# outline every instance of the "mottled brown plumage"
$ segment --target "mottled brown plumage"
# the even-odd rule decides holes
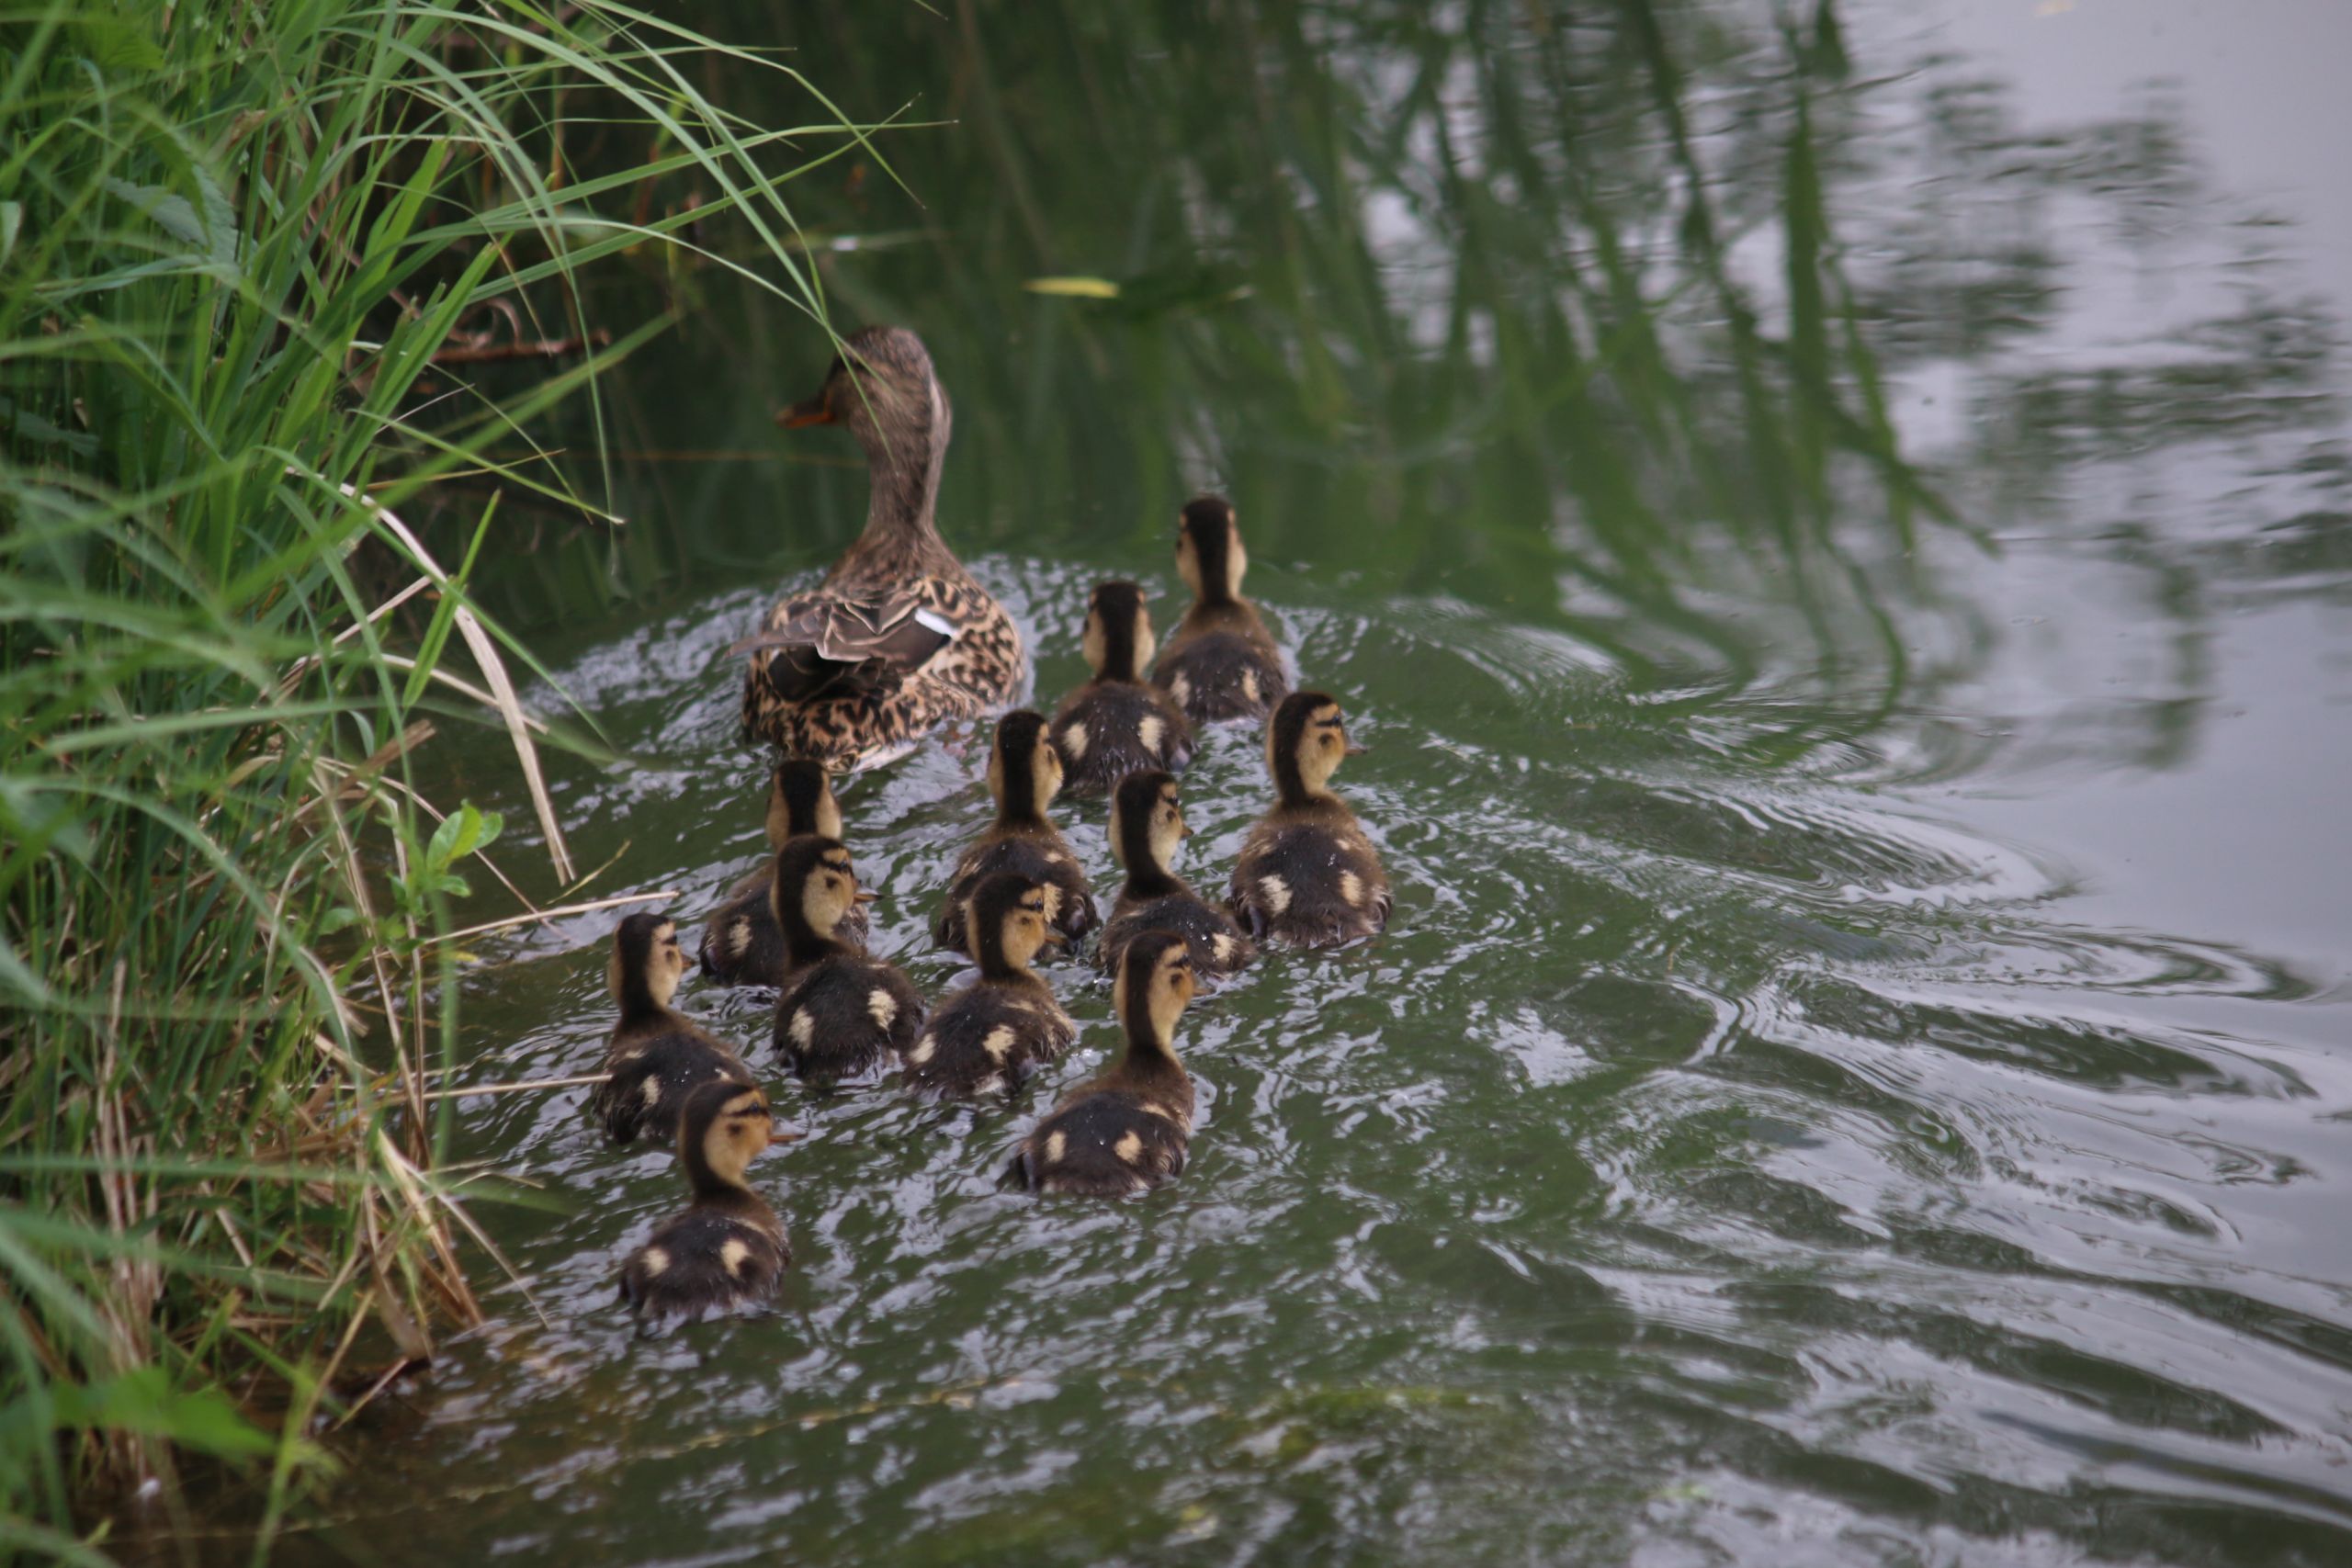
[[[760,865],[739,881],[706,923],[698,955],[704,974],[725,984],[780,987],[790,977],[788,954],[770,905],[775,854],[791,837],[811,833],[836,839],[842,837],[842,818],[823,765],[805,760],[788,760],[773,769],[765,828],[770,852]],[[865,904],[854,904],[832,935],[846,947],[863,953],[870,925]]]
[[[1140,670],[1150,659],[1155,638],[1142,591],[1135,582],[1115,581],[1100,584],[1091,594],[1081,645],[1093,676],[1066,698],[1053,718],[1049,731],[1065,765],[1067,786],[1075,795],[1107,794],[1127,773],[1146,769],[1181,770],[1191,759],[1194,743],[1191,723],[1170,694],[1140,680]]]
[[[1150,931],[1170,931],[1185,937],[1195,971],[1204,975],[1230,976],[1253,961],[1258,950],[1226,911],[1207,904],[1170,867],[1177,848],[1192,831],[1184,819],[1177,780],[1166,772],[1133,772],[1121,781],[1112,799],[1111,846],[1127,873],[1098,945],[1098,961],[1103,971],[1116,975],[1125,948],[1136,936]]]
[[[1046,942],[1062,940],[1049,924],[1050,888],[1036,880],[1006,872],[984,879],[967,902],[967,925],[979,973],[976,981],[944,999],[902,1060],[906,1083],[918,1092],[945,1098],[995,1093],[1015,1088],[1042,1063],[1059,1055],[1075,1038],[1076,1026],[1058,1005],[1048,984],[1029,966]]]
[[[604,1069],[609,1076],[591,1091],[589,1105],[615,1144],[628,1144],[640,1137],[674,1140],[687,1097],[696,1087],[715,1080],[751,1083],[751,1073],[732,1048],[668,1005],[687,965],[673,923],[662,915],[640,912],[623,919],[616,931],[607,967],[608,987],[621,1015],[610,1037]]]
[[[1330,790],[1329,780],[1343,757],[1358,750],[1348,743],[1339,703],[1324,693],[1301,691],[1283,700],[1267,727],[1267,761],[1278,795],[1274,806],[1253,827],[1237,860],[1227,902],[1256,938],[1305,947],[1330,946],[1369,936],[1385,929],[1393,904],[1388,881],[1379,856],[1351,809]]]
[[[718,1081],[697,1089],[686,1100],[678,1136],[680,1161],[693,1198],[689,1208],[662,1224],[625,1262],[619,1276],[619,1291],[644,1333],[657,1333],[680,1324],[762,1307],[774,1301],[791,1257],[781,1222],[767,1202],[749,1188],[743,1177],[750,1161],[774,1139],[766,1095],[754,1085]]]
[[[836,840],[808,834],[790,840],[776,858],[771,906],[786,945],[793,976],[779,996],[773,1032],[774,1045],[796,1075],[822,1083],[866,1075],[908,1047],[923,1019],[924,1003],[905,975],[890,963],[850,951],[831,934],[860,893],[847,850]]]
[[[1184,939],[1174,932],[1139,934],[1128,946],[1113,997],[1126,1044],[1124,1055],[1108,1072],[1073,1091],[1025,1137],[1012,1171],[1028,1190],[1044,1193],[1119,1198],[1146,1191],[1181,1175],[1186,1163],[1195,1106],[1193,1087],[1173,1049],[1173,1031],[1195,987]]]
[[[1154,684],[1167,690],[1191,719],[1201,722],[1264,716],[1290,690],[1277,645],[1257,609],[1240,592],[1248,558],[1233,507],[1220,496],[1202,496],[1188,503],[1182,513],[1176,551],[1179,570],[1195,599],[1170,637],[1150,677]]]
[[[1062,760],[1048,740],[1044,717],[1025,708],[1007,714],[998,722],[991,747],[988,782],[998,810],[992,823],[959,859],[932,931],[936,943],[944,949],[968,953],[965,919],[967,904],[982,879],[1007,871],[1046,884],[1054,895],[1053,925],[1074,942],[1091,931],[1098,919],[1089,877],[1046,811],[1062,786]]]
[[[951,408],[920,338],[903,328],[874,327],[851,334],[816,397],[777,416],[788,427],[820,423],[845,424],[867,453],[872,492],[865,529],[817,589],[786,598],[771,611],[761,632],[738,647],[751,654],[741,710],[746,735],[842,772],[877,765],[901,755],[941,721],[982,716],[1009,700],[1024,669],[1022,639],[1003,608],[975,581],[937,533],[934,517],[939,475],[952,430]]]

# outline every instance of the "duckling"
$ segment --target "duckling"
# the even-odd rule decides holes
[[[1192,724],[1169,694],[1140,681],[1139,672],[1154,649],[1154,637],[1142,590],[1135,582],[1114,581],[1100,584],[1091,595],[1081,643],[1093,677],[1065,699],[1052,721],[1051,733],[1067,767],[1069,788],[1078,794],[1102,794],[1128,772],[1146,768],[1182,769],[1193,752]]]
[[[786,597],[769,612],[763,630],[732,650],[751,655],[741,702],[745,736],[842,772],[874,766],[899,758],[943,720],[983,715],[1009,702],[1025,669],[1022,638],[1005,610],[970,574],[938,534],[934,514],[940,474],[952,429],[951,407],[920,337],[903,328],[870,327],[846,337],[818,394],[776,416],[786,428],[838,423],[847,427],[866,453],[871,490],[865,529],[816,589]]]
[[[1114,793],[1111,818],[1112,851],[1128,873],[1099,943],[1098,959],[1103,971],[1115,974],[1125,948],[1137,935],[1148,931],[1171,931],[1184,936],[1196,973],[1226,976],[1252,963],[1258,950],[1224,910],[1210,906],[1169,868],[1178,846],[1192,832],[1183,817],[1177,780],[1163,771],[1130,773]]]
[[[1176,550],[1178,570],[1196,598],[1171,636],[1151,676],[1154,684],[1167,690],[1187,715],[1198,722],[1263,716],[1289,692],[1278,647],[1256,607],[1239,592],[1249,561],[1232,505],[1222,497],[1204,494],[1187,504],[1181,514]]]
[[[776,856],[771,907],[785,942],[793,974],[778,998],[773,1034],[775,1048],[797,1076],[826,1081],[860,1075],[910,1046],[923,1018],[924,1003],[902,971],[886,961],[854,953],[831,935],[853,903],[870,896],[860,892],[847,851],[837,840],[809,834],[790,840]]]
[[[1382,931],[1393,903],[1382,861],[1350,809],[1329,788],[1329,780],[1344,756],[1363,750],[1347,740],[1339,703],[1327,694],[1310,691],[1292,694],[1278,705],[1267,729],[1267,760],[1277,791],[1277,802],[1252,829],[1240,852],[1230,884],[1227,904],[1254,936],[1307,947],[1335,945]]]
[[[833,839],[842,838],[842,817],[822,764],[796,759],[780,763],[773,772],[767,807],[766,831],[771,855],[738,883],[707,923],[699,952],[702,973],[725,984],[780,987],[788,979],[789,969],[782,936],[771,911],[769,892],[774,874],[774,855],[791,837],[811,833]],[[833,933],[836,941],[856,952],[864,952],[870,923],[865,904],[854,904]]]
[[[987,777],[997,808],[996,818],[957,862],[944,902],[932,928],[938,947],[967,953],[966,905],[982,880],[997,872],[1014,872],[1046,884],[1054,897],[1053,924],[1070,942],[1081,940],[1097,924],[1098,915],[1086,871],[1046,811],[1063,784],[1063,763],[1046,736],[1046,719],[1032,710],[1009,712],[997,723]]]
[[[1122,1060],[1107,1073],[1070,1093],[1026,1137],[1012,1168],[1025,1188],[1037,1192],[1115,1197],[1143,1192],[1180,1175],[1184,1168],[1194,1111],[1194,1088],[1173,1050],[1173,1029],[1194,991],[1194,977],[1184,938],[1175,932],[1151,931],[1138,934],[1127,946],[1113,998],[1127,1043]]]
[[[687,1209],[659,1225],[645,1244],[625,1260],[619,1278],[619,1292],[644,1333],[765,1305],[775,1299],[792,1255],[781,1224],[771,1206],[747,1185],[743,1176],[750,1161],[775,1138],[767,1097],[756,1085],[722,1081],[703,1085],[686,1098],[678,1136],[679,1153],[693,1201]]]
[[[616,931],[607,968],[608,987],[621,1015],[611,1035],[604,1068],[609,1076],[592,1091],[589,1103],[614,1143],[627,1145],[642,1136],[673,1139],[690,1090],[714,1079],[748,1085],[752,1076],[734,1050],[668,1005],[687,965],[673,923],[665,916],[641,911],[624,918]]]
[[[1048,985],[1028,966],[1043,944],[1064,940],[1050,925],[1051,888],[1019,874],[998,873],[984,879],[967,902],[967,926],[979,969],[978,979],[944,1002],[903,1060],[908,1085],[916,1090],[948,1098],[999,1092],[1026,1078],[1041,1062],[1058,1056],[1075,1038],[1076,1027],[1056,1000]]]

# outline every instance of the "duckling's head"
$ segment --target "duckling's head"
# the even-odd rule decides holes
[[[1063,761],[1048,739],[1046,718],[1033,710],[1022,709],[1007,713],[999,720],[993,739],[989,768],[989,784],[1001,820],[1023,820],[1041,817],[1063,785]]]
[[[667,1007],[689,964],[673,923],[666,915],[640,911],[625,917],[616,928],[607,967],[608,989],[615,1002],[625,1010]]]
[[[808,833],[839,840],[842,834],[842,818],[823,764],[808,760],[791,760],[779,764],[773,772],[767,806],[766,834],[771,850],[780,850],[791,837]]]
[[[972,935],[975,957],[985,973],[1025,970],[1047,942],[1062,940],[1051,924],[1054,895],[1046,884],[1014,873],[999,873],[983,880],[967,901],[967,929]]]
[[[1179,1018],[1194,994],[1196,980],[1186,941],[1180,933],[1152,930],[1137,935],[1125,949],[1114,986],[1114,1007],[1131,1043],[1149,1042],[1166,1050],[1170,1044]]]
[[[1157,647],[1143,590],[1132,581],[1111,581],[1097,585],[1091,598],[1081,641],[1082,653],[1096,677],[1131,682],[1150,660]]]
[[[1203,495],[1187,503],[1181,514],[1176,553],[1179,572],[1198,600],[1205,604],[1224,603],[1238,598],[1248,562],[1247,551],[1238,528],[1236,509],[1221,496]]]
[[[729,1186],[742,1186],[749,1162],[774,1141],[773,1119],[767,1097],[758,1086],[728,1077],[699,1084],[688,1096],[681,1111],[680,1156],[699,1187],[707,1177]]]
[[[917,462],[944,449],[951,431],[951,409],[923,343],[913,332],[899,327],[876,326],[861,329],[842,340],[842,354],[833,360],[818,394],[778,413],[776,423],[787,428],[835,423],[846,426],[871,456],[888,455],[902,462]]]
[[[1344,757],[1365,750],[1349,742],[1339,702],[1326,693],[1301,690],[1287,696],[1272,715],[1267,730],[1267,763],[1283,801],[1293,803],[1329,795],[1329,780]]]
[[[838,840],[815,834],[792,838],[777,853],[771,896],[775,915],[789,939],[808,933],[828,938],[854,904],[871,897],[859,889],[848,851]]]
[[[1148,769],[1125,774],[1114,792],[1111,812],[1111,845],[1115,858],[1132,875],[1167,871],[1172,864],[1180,842],[1192,832],[1182,814],[1178,782],[1171,773]]]

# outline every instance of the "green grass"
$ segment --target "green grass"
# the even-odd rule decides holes
[[[526,774],[537,765],[506,667],[531,660],[468,599],[469,580],[500,547],[499,507],[446,507],[435,481],[462,472],[599,519],[595,456],[492,464],[484,451],[527,449],[567,399],[601,426],[597,375],[688,309],[703,276],[761,290],[821,324],[823,294],[799,259],[786,182],[847,148],[878,163],[869,142],[780,59],[729,48],[621,4],[437,6],[328,0],[80,1],[0,10],[0,1553],[90,1560],[127,1490],[145,1489],[144,1519],[169,1530],[188,1452],[253,1468],[274,1521],[326,1463],[319,1440],[393,1367],[432,1355],[436,1332],[473,1318],[460,1178],[435,1164],[448,1109],[427,1100],[458,1025],[447,907],[484,870],[556,899],[577,879],[547,800],[510,868],[487,867],[501,823],[411,787],[410,758],[451,726],[506,725]],[[802,128],[752,124],[697,89],[718,54],[772,84],[759,102],[808,117]],[[582,269],[637,273],[645,319],[589,321]],[[401,513],[438,521],[439,560]],[[723,231],[729,261],[688,236]]]

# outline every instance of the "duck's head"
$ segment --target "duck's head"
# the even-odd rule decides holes
[[[1064,783],[1064,762],[1048,739],[1046,719],[1034,710],[1021,709],[1005,714],[998,722],[992,741],[988,779],[1001,821],[1040,819]]]
[[[1176,547],[1177,568],[1187,585],[1201,603],[1216,604],[1238,599],[1248,563],[1248,554],[1238,527],[1238,514],[1229,502],[1217,495],[1203,495],[1188,502],[1182,511]]]
[[[1180,844],[1193,831],[1184,819],[1177,779],[1168,772],[1150,770],[1126,773],[1114,790],[1111,810],[1111,844],[1114,856],[1133,877],[1169,871]]]
[[[1046,943],[1064,940],[1050,923],[1054,904],[1053,892],[1045,884],[1016,873],[1000,873],[984,879],[967,900],[967,927],[974,945],[974,955],[984,975],[1024,971]]]
[[[944,449],[952,428],[951,409],[923,343],[912,331],[889,325],[863,328],[842,340],[842,353],[833,360],[817,394],[777,413],[775,422],[787,429],[831,423],[846,426],[873,457],[888,454],[908,463]]]
[[[616,930],[607,967],[608,989],[615,1002],[626,1011],[667,1007],[689,964],[673,923],[666,915],[640,911],[625,917]]]
[[[808,760],[791,760],[777,765],[772,774],[765,829],[770,849],[779,851],[789,839],[807,833],[838,840],[842,834],[842,818],[823,764]]]
[[[1195,991],[1196,980],[1186,941],[1180,933],[1152,930],[1137,935],[1125,949],[1114,986],[1114,1007],[1131,1045],[1148,1044],[1169,1050],[1178,1021]]]
[[[828,938],[855,903],[869,901],[875,896],[860,890],[849,853],[838,840],[818,835],[794,837],[777,852],[771,895],[773,911],[788,939]]]
[[[1081,640],[1082,653],[1096,677],[1131,682],[1150,660],[1157,647],[1143,590],[1132,581],[1110,581],[1097,585],[1091,598]]]
[[[1328,782],[1344,757],[1366,750],[1349,741],[1339,701],[1326,693],[1303,691],[1291,694],[1281,703],[1270,719],[1267,731],[1267,762],[1282,800],[1293,804],[1330,794]]]
[[[695,1186],[701,1188],[715,1182],[731,1187],[742,1187],[748,1164],[775,1139],[768,1097],[758,1086],[726,1077],[700,1084],[688,1094],[681,1111],[679,1153]]]

